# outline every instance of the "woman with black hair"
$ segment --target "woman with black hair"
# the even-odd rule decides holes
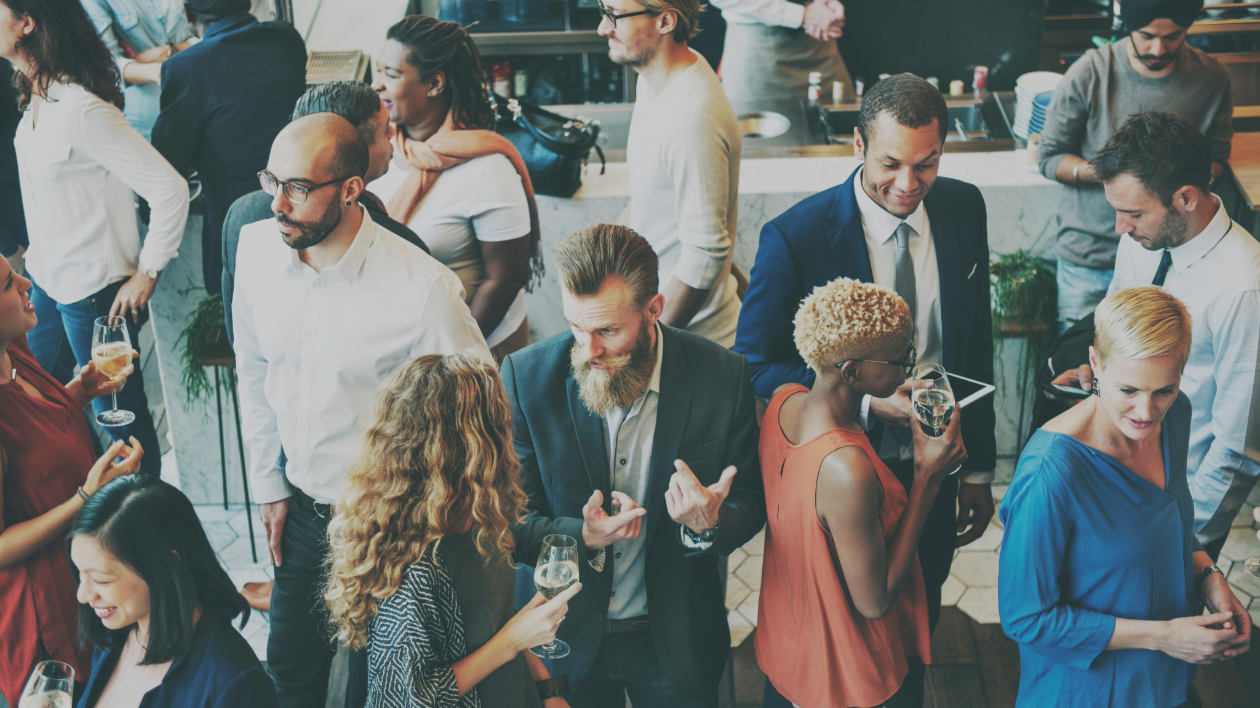
[[[240,615],[243,628],[251,610],[219,562],[189,500],[177,489],[153,477],[133,476],[116,480],[100,489],[77,514],[69,535],[71,570],[78,583],[80,635],[95,645],[91,678],[77,708],[268,708],[278,705],[274,685],[249,645],[230,622]]]
[[[493,131],[494,115],[478,50],[469,33],[456,23],[419,15],[406,17],[391,27],[379,58],[379,75],[375,85],[397,129],[393,139],[395,165],[410,172],[387,203],[389,215],[422,236],[436,258],[460,277],[471,312],[497,361],[528,343],[525,293],[542,273],[538,216],[533,189],[524,161],[512,143]]]

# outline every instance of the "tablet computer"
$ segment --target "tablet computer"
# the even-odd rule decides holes
[[[955,400],[960,408],[964,408],[971,403],[995,392],[995,386],[991,384],[986,384],[951,372],[947,374],[954,393]]]

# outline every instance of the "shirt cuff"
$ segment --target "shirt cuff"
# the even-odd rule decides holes
[[[275,474],[270,474],[263,478],[251,478],[251,486],[255,504],[264,504],[278,502],[293,496],[292,488],[282,472]]]
[[[699,247],[684,245],[673,275],[682,283],[699,290],[708,290],[714,287],[725,266],[729,250],[724,250],[721,255],[711,252]]]
[[[804,4],[786,3],[782,10],[782,26],[795,29],[802,28],[805,9]]]
[[[872,396],[868,395],[864,395],[861,402],[859,411],[857,421],[865,430],[870,430],[874,422],[870,417],[870,408]]]
[[[173,258],[153,254],[147,249],[143,249],[138,260],[137,270],[143,271],[152,270],[163,271]]]
[[[595,572],[600,573],[603,571],[606,555],[606,548],[597,551],[595,557],[588,560],[588,563]]]
[[[974,471],[959,475],[959,479],[961,483],[972,484],[992,484],[995,478],[995,470],[987,471]]]

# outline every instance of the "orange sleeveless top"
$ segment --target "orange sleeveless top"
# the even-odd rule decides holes
[[[759,451],[768,515],[755,650],[758,663],[780,694],[801,708],[868,707],[883,704],[895,694],[908,673],[907,657],[918,656],[924,664],[932,663],[924,581],[917,559],[891,612],[880,621],[863,618],[851,600],[836,553],[834,539],[818,519],[815,497],[820,464],[833,451],[848,446],[860,446],[872,460],[884,491],[879,516],[885,538],[892,538],[907,502],[905,489],[874,451],[866,435],[836,428],[800,445],[791,445],[779,425],[780,408],[789,396],[809,389],[800,385],[779,392],[770,402],[761,428]]]

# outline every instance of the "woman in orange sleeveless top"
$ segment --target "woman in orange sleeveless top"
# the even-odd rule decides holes
[[[924,664],[930,663],[930,644],[924,584],[916,552],[919,537],[942,480],[965,460],[957,410],[941,438],[929,438],[914,424],[915,476],[909,495],[879,458],[856,419],[864,395],[885,398],[897,392],[916,360],[910,311],[903,299],[888,289],[849,279],[839,279],[816,289],[803,303],[794,322],[797,349],[818,376],[811,390],[801,385],[781,386],[770,402],[761,430],[760,455],[769,518],[755,645],[757,661],[768,677],[765,706],[817,708],[921,705]]]

